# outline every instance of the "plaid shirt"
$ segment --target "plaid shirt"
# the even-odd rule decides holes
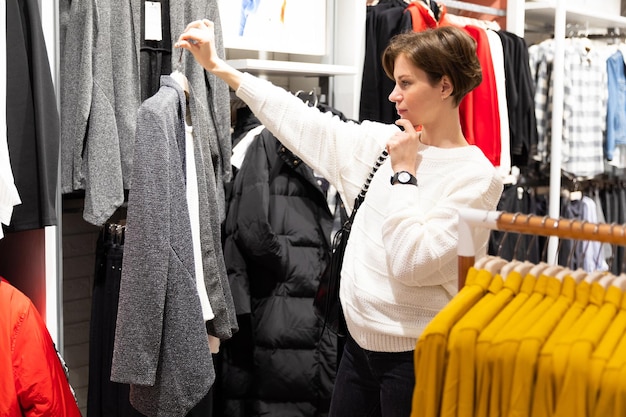
[[[565,46],[564,57],[564,85],[562,147],[562,169],[580,177],[592,177],[604,172],[604,163],[603,142],[606,129],[606,115],[608,91],[606,63],[609,47],[596,46],[590,48],[589,39],[568,39]],[[534,159],[547,163],[550,161],[551,147],[551,129],[553,90],[552,70],[554,55],[554,40],[549,40],[529,48],[531,68],[536,87],[535,98],[535,108],[538,132],[538,153]]]

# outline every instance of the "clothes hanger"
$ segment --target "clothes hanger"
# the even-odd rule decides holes
[[[585,276],[584,281],[590,284],[600,281],[601,278],[608,274],[608,272],[606,271],[594,271],[590,273],[589,273]]]
[[[501,274],[501,269],[506,265],[510,263],[510,262],[503,258],[498,257],[494,257],[496,258],[489,260],[483,269],[487,270],[488,271],[494,276],[498,274],[502,275],[503,280],[506,276]]]
[[[626,273],[621,273],[619,276],[615,277],[611,283],[611,285],[616,287],[622,290],[622,291],[626,291]]]
[[[186,76],[180,71],[180,67],[182,62],[182,58],[184,49],[181,48],[180,51],[178,62],[175,69],[170,75],[181,87],[185,94],[186,99],[188,100],[190,92],[189,82]]]
[[[579,268],[571,272],[570,277],[572,277],[576,283],[579,283],[588,275],[587,271],[586,271],[581,268]]]
[[[502,248],[504,241],[507,237],[509,232],[505,231],[502,236],[498,247],[496,255],[486,255],[479,259],[475,261],[474,267],[477,269],[486,269],[488,264],[491,262],[494,262],[500,259],[504,259],[500,256]]]
[[[319,103],[317,94],[312,90],[307,93],[306,93],[302,90],[298,90],[295,94],[295,96],[301,99],[306,104],[310,107],[317,107],[318,103]]]
[[[557,273],[555,277],[561,281],[567,276],[573,279],[576,284],[580,283],[588,274],[588,272],[581,268],[577,268],[575,271],[567,267],[564,267],[561,271]]]
[[[532,238],[528,246],[525,257],[525,261],[518,264],[514,267],[513,271],[519,274],[523,277],[526,276],[535,265],[535,263],[528,261],[531,253],[531,249],[537,240],[537,236],[535,233]],[[541,225],[544,226],[549,217],[548,215],[543,216]],[[529,214],[527,222],[529,221],[532,214]]]
[[[510,261],[503,265],[500,271],[502,278],[506,280],[510,273],[514,271],[518,266],[524,264],[521,260],[514,259]]]
[[[614,275],[609,273],[609,271],[597,270],[599,271],[594,271],[589,273],[585,276],[584,281],[590,284],[597,282],[604,286],[610,284],[615,277]],[[616,224],[611,224],[611,233],[613,228]],[[596,227],[596,231],[597,229],[599,227]]]
[[[564,267],[558,272],[554,275],[555,278],[562,282],[565,277],[567,276],[571,276],[574,271],[567,267]]]
[[[551,265],[541,259],[547,259],[547,254],[548,242],[547,239],[542,251],[539,262],[531,267],[526,273],[538,278],[543,273],[545,272],[547,268],[556,265]],[[562,244],[562,240],[559,240],[556,252],[557,253],[559,252]],[[544,224],[548,217],[549,216],[544,216],[542,224]],[[562,267],[559,267],[554,273],[558,273]],[[557,220],[557,226],[559,221]]]
[[[523,277],[529,273],[531,269],[535,266],[535,264],[529,261],[525,261],[515,266],[514,271],[514,272],[518,273]]]
[[[514,270],[516,266],[522,263],[522,261],[516,259],[521,241],[522,233],[519,233],[513,250],[513,258],[510,262],[503,266],[500,273],[504,280],[506,279],[510,273]],[[532,214],[527,217],[526,224],[527,224],[532,216]]]
[[[526,260],[523,261],[515,259],[503,267],[501,273],[503,278],[506,279],[510,273],[514,271],[518,273],[523,277],[527,274],[534,265],[534,264]],[[514,247],[513,254],[514,257],[517,256],[518,251],[521,243],[522,233],[520,233]],[[526,251],[526,255],[525,259],[528,259],[530,251],[535,241],[537,236],[533,235],[531,240]],[[534,214],[530,213],[525,220],[527,225]],[[547,220],[548,216],[544,216],[543,223]]]
[[[608,289],[608,288],[617,277],[611,273],[607,271],[603,276],[602,275],[598,281],[598,282],[603,288]]]
[[[189,83],[187,77],[181,72],[177,70],[174,70],[170,75],[181,87],[183,90],[187,100],[189,97]]]
[[[537,278],[550,266],[548,263],[541,261],[543,262],[537,263],[539,264],[534,265],[528,270],[527,275],[531,275]]]
[[[569,269],[559,265],[549,265],[549,266],[541,271],[541,274],[551,277],[555,277],[565,269]]]
[[[488,261],[489,261],[497,257],[498,256],[490,255],[485,255],[474,262],[474,268],[479,270],[484,268]]]
[[[528,272],[528,274],[533,275],[533,276],[538,278],[541,274],[543,272],[551,265],[544,261],[540,261],[540,262],[533,266]],[[547,241],[540,259],[544,259],[547,247]],[[560,241],[559,244],[557,248],[557,254],[560,247]]]

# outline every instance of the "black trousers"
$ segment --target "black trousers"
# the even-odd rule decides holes
[[[89,368],[89,380],[87,410],[87,417],[142,417],[130,404],[129,399],[129,385],[109,381],[110,377],[116,322],[122,265],[123,251],[123,243],[115,233],[105,226],[99,236],[97,241],[90,327]]]

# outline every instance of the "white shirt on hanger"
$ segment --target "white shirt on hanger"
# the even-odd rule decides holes
[[[242,164],[245,157],[246,152],[253,139],[266,127],[262,125],[259,125],[247,132],[245,136],[239,141],[232,151],[231,161],[231,165],[240,170]]]
[[[501,152],[500,159],[500,165],[495,169],[504,177],[508,176],[511,171],[510,134],[508,111],[508,106],[506,94],[506,78],[504,68],[504,53],[500,36],[492,30],[488,29],[484,31],[486,32],[492,59],[496,84],[497,96],[500,119]]]
[[[197,173],[195,163],[193,126],[185,125],[186,135],[186,141],[185,145],[186,153],[185,163],[186,171],[186,193],[188,205],[188,209],[191,225],[191,229],[194,258],[196,285],[201,304],[203,315],[205,321],[215,318],[208,296],[207,290],[205,284],[201,249],[200,234],[199,200],[198,191]]]

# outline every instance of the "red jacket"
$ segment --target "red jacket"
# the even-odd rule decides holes
[[[0,417],[24,417],[36,416],[57,417],[80,417],[81,415],[70,387],[62,365],[45,324],[40,315],[28,297],[0,277]]]

